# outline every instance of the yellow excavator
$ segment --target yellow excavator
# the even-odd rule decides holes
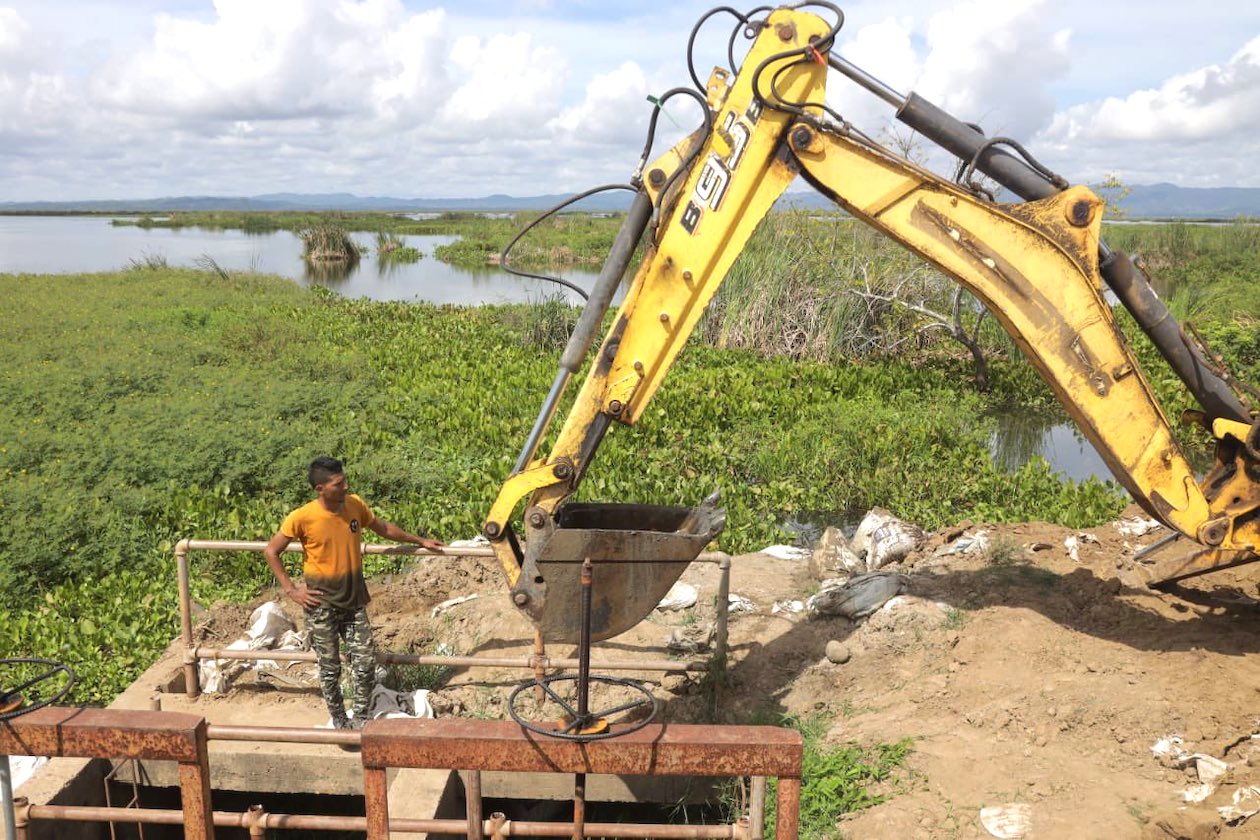
[[[716,69],[702,90],[676,88],[703,103],[703,125],[656,160],[639,162],[632,205],[560,361],[560,368],[520,456],[483,524],[516,603],[547,641],[573,642],[580,637],[577,612],[581,563],[590,558],[598,580],[587,631],[592,641],[620,634],[647,616],[686,567],[722,528],[724,516],[711,499],[695,508],[569,502],[611,424],[636,424],[748,238],[790,183],[799,176],[852,216],[893,238],[966,288],[992,312],[1025,353],[1121,484],[1150,516],[1197,544],[1195,552],[1153,563],[1153,582],[1167,582],[1255,560],[1260,537],[1260,425],[1230,380],[1180,328],[1131,259],[1107,246],[1101,235],[1103,203],[1088,187],[1069,185],[1008,138],[989,137],[915,94],[902,95],[837,55],[833,48],[844,14],[829,2],[813,2],[741,15],[726,7],[713,11],[734,14],[753,41],[738,70]],[[1216,441],[1215,464],[1201,481],[1196,478],[1105,297],[1108,290],[1125,306],[1202,407],[1182,418],[1207,430]],[[949,181],[875,143],[827,106],[824,89],[832,70],[895,107],[897,120],[959,158],[959,178]],[[640,266],[548,456],[535,456],[569,381],[579,370],[639,244],[645,248]],[[1023,201],[999,204],[977,179],[982,173]],[[512,524],[519,508],[524,540]]]

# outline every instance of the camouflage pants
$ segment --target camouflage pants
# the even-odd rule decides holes
[[[342,670],[340,643],[344,641],[351,668],[353,691],[353,709],[355,718],[362,720],[366,716],[375,682],[375,649],[370,622],[365,607],[353,610],[321,605],[305,612],[311,647],[317,656],[319,678],[322,695],[334,720],[345,715],[344,698],[340,683]]]

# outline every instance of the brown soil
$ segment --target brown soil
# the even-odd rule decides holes
[[[934,557],[934,551],[962,532],[962,526],[936,534],[898,566],[909,577],[908,599],[859,623],[771,612],[773,603],[806,598],[819,587],[806,563],[752,555],[734,558],[731,589],[756,603],[756,612],[732,616],[729,679],[716,698],[699,677],[647,675],[669,721],[763,722],[780,714],[831,716],[830,742],[872,745],[913,738],[913,749],[887,802],[841,820],[837,830],[852,838],[981,838],[993,836],[980,823],[980,809],[1022,802],[1031,809],[1030,838],[1260,838],[1260,818],[1228,826],[1217,812],[1239,787],[1260,783],[1260,740],[1251,748],[1260,684],[1260,603],[1254,599],[1260,564],[1202,577],[1169,594],[1148,589],[1131,553],[1161,536],[1123,537],[1111,524],[1088,530],[1099,542],[1082,544],[1078,563],[1063,548],[1072,530],[1039,522],[986,528],[1002,550]],[[442,642],[460,653],[523,657],[531,651],[532,627],[510,604],[498,567],[486,559],[429,558],[408,573],[375,583],[372,614],[382,648],[428,653]],[[718,573],[713,565],[695,564],[682,578],[700,588],[699,606],[677,614],[656,612],[630,632],[596,646],[595,658],[668,657],[664,643],[671,630],[712,620]],[[480,668],[457,671],[441,693],[440,709],[472,717],[504,718],[507,696],[526,671]],[[1157,740],[1180,735],[1184,751],[1221,757],[1231,769],[1205,802],[1188,804],[1182,793],[1199,782],[1194,769],[1165,766],[1151,752]],[[471,593],[479,597],[431,618],[434,604]],[[823,653],[832,639],[847,647],[848,661],[834,665]],[[225,628],[242,617],[222,615],[212,626]],[[571,656],[572,646],[554,645],[551,656]],[[1034,552],[1020,546],[1049,544]]]

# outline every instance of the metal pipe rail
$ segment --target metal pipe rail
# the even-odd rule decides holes
[[[488,820],[480,818],[480,800],[465,819],[391,819],[388,812],[387,770],[397,767],[455,769],[479,780],[480,771],[587,773],[647,776],[778,777],[777,840],[797,836],[803,750],[802,736],[793,730],[761,726],[652,725],[615,739],[582,744],[534,735],[514,723],[493,721],[388,719],[369,721],[361,732],[282,727],[209,726],[203,717],[181,713],[47,707],[7,721],[0,729],[0,752],[12,755],[177,761],[182,810],[33,805],[22,798],[15,802],[19,839],[24,840],[31,820],[109,821],[142,824],[181,824],[189,840],[210,840],[216,827],[248,827],[252,837],[264,837],[266,829],[315,829],[365,832],[369,840],[387,840],[390,831],[466,834],[469,838],[523,836],[569,837],[728,838],[751,840],[753,834],[747,815],[734,824],[707,826],[620,823],[515,822],[496,812]],[[243,814],[212,811],[208,742],[214,740],[359,744],[364,783],[365,817],[269,814],[256,805]]]
[[[200,694],[198,662],[202,660],[242,660],[315,661],[315,653],[307,651],[249,651],[195,645],[193,633],[188,554],[193,551],[241,551],[261,553],[268,543],[260,541],[185,539],[175,545],[182,643],[184,647],[185,694],[191,699]],[[630,660],[598,660],[591,663],[592,668],[607,671],[634,671],[687,672],[708,670],[725,665],[729,635],[728,618],[731,558],[723,552],[705,552],[693,561],[719,565],[720,575],[717,604],[714,654],[707,660],[634,659]],[[540,648],[529,657],[446,656],[377,652],[378,662],[423,665],[440,665],[456,667],[497,667],[533,669],[536,675],[551,669],[572,669],[579,666],[576,658],[550,658]],[[365,554],[404,556],[495,557],[490,547],[462,547],[436,552],[410,545],[365,543],[361,547]],[[285,553],[302,553],[301,543],[291,541],[285,549]]]
[[[377,662],[423,665],[440,665],[454,667],[486,667],[533,668],[541,662],[543,668],[566,669],[577,668],[579,660],[572,658],[553,659],[545,655],[538,657],[532,655],[525,657],[459,656],[423,655],[377,652]],[[317,662],[316,653],[309,651],[260,650],[238,650],[196,646],[193,653],[196,659],[300,661]],[[604,670],[653,670],[669,672],[698,671],[709,670],[710,664],[703,660],[644,659],[640,660],[609,660],[592,663]]]
[[[36,820],[172,825],[183,825],[183,811],[171,809],[142,809],[115,807],[29,805],[20,797],[17,803],[17,840],[27,840],[27,825]],[[249,829],[252,837],[263,837],[268,829],[337,831],[361,833],[367,832],[367,817],[359,817],[271,813],[253,807],[244,813],[211,811],[213,825],[217,827]],[[607,823],[587,823],[585,836],[619,838],[728,838],[734,840],[751,840],[745,817],[739,823],[713,826],[655,824]],[[481,836],[496,838],[515,836],[553,837],[573,837],[575,827],[572,823],[519,821],[510,820],[497,811],[492,817],[481,822]],[[465,819],[426,819],[405,818],[390,820],[390,832],[467,835],[469,825]]]

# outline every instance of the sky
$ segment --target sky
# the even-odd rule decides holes
[[[607,0],[465,0],[447,5],[399,0],[0,0],[0,202],[299,192],[430,198],[563,194],[629,179],[642,148],[654,96],[690,83],[685,54],[692,26],[714,3]],[[837,52],[903,94],[913,91],[993,134],[1014,138],[1073,183],[1095,183],[1112,174],[1129,184],[1167,182],[1187,187],[1260,186],[1260,2],[1244,0],[1117,2],[1113,0],[858,0],[845,5]],[[867,134],[886,137],[892,109],[832,72],[828,102]],[[696,69],[703,81],[715,64],[724,64],[734,18],[722,12],[709,19],[696,38]],[[677,96],[665,106],[656,153],[698,123],[697,107]]]

